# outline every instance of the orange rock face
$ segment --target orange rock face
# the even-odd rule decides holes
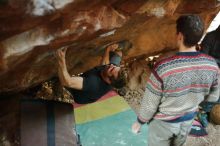
[[[161,0],[157,1],[151,0],[107,0],[92,1],[80,0],[22,0],[4,0],[0,2],[0,93],[5,92],[18,91],[23,90],[38,84],[54,76],[57,76],[56,61],[53,55],[53,52],[63,46],[69,45],[67,55],[67,60],[68,68],[71,74],[76,74],[87,70],[99,64],[102,54],[105,52],[102,46],[113,41],[117,41],[126,39],[132,42],[133,46],[124,57],[125,62],[129,58],[145,54],[150,55],[158,53],[168,48],[171,49],[175,48],[175,21],[178,16],[182,14],[194,13],[199,14],[204,20],[207,27],[219,10],[219,3],[215,0]]]
[[[217,125],[220,125],[220,104],[216,104],[218,105],[215,105],[212,109],[210,113],[210,118],[213,123]]]

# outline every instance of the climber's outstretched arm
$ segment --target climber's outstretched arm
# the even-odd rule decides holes
[[[82,90],[83,84],[83,78],[81,77],[73,76],[73,77],[69,74],[67,69],[65,57],[67,49],[66,47],[58,50],[57,50],[55,54],[58,62],[58,74],[60,81],[62,85],[67,87],[76,89],[81,90]]]
[[[116,43],[114,44],[112,44],[108,46],[105,50],[105,52],[102,58],[101,65],[106,65],[110,64],[110,52],[114,52],[120,56],[121,57],[122,56],[122,52],[120,51],[116,51],[116,49],[120,46]]]

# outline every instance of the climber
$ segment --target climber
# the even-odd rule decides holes
[[[96,101],[109,91],[113,89],[114,88],[121,88],[125,85],[126,81],[126,76],[125,72],[120,66],[121,59],[122,55],[122,51],[120,50],[124,49],[124,47],[125,41],[120,41],[122,42],[115,43],[110,45],[106,47],[104,55],[101,62],[101,65],[93,68],[87,71],[81,75],[79,76],[70,76],[70,75],[67,70],[65,58],[65,57],[67,49],[65,46],[63,49],[57,50],[56,55],[58,62],[58,74],[61,84],[68,89],[73,96],[74,97],[74,101],[79,104],[84,104],[91,103]]]

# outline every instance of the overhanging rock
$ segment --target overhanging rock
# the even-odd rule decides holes
[[[125,39],[130,41],[133,45],[132,49],[127,52],[124,60],[144,54],[149,55],[157,53],[167,48],[171,49],[175,48],[175,21],[178,16],[182,14],[194,13],[200,15],[204,20],[207,27],[219,10],[219,2],[215,0],[156,0],[135,0],[107,0],[92,1],[82,0],[66,0],[62,1],[54,0],[33,0],[29,1],[23,0],[5,0],[0,3],[0,84],[0,92],[7,92],[23,90],[38,84],[52,77],[57,75],[56,62],[53,52],[63,46],[70,45],[67,54],[67,62],[69,71],[73,74],[81,73],[99,64],[102,55],[104,51],[102,46],[111,42]]]

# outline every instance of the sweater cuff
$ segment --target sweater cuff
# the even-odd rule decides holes
[[[146,122],[141,121],[137,116],[137,122],[142,125],[146,123]]]

